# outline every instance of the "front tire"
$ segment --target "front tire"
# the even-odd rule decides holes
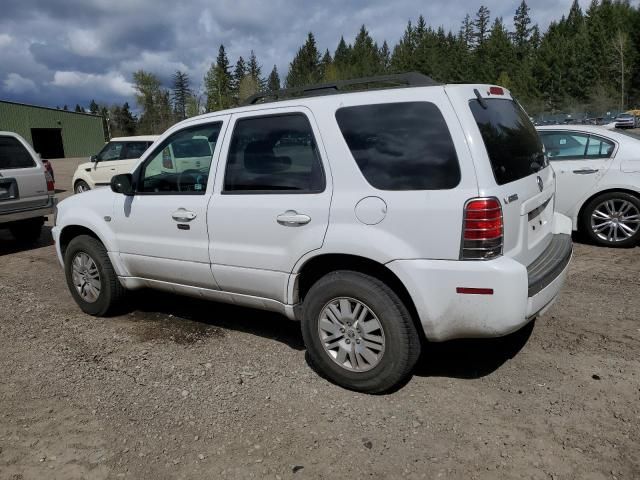
[[[84,181],[80,180],[75,183],[74,188],[74,192],[77,194],[85,192],[90,190],[91,189],[88,184]]]
[[[631,247],[636,245],[640,240],[640,198],[624,192],[610,192],[598,196],[590,201],[584,208],[581,220],[583,230],[594,243],[603,246],[618,248]]]
[[[381,393],[392,389],[400,384],[408,377],[420,354],[420,340],[409,311],[393,290],[376,278],[355,271],[337,271],[325,275],[313,285],[305,297],[303,307],[302,332],[310,362],[324,376],[331,381],[348,389],[369,393]]]
[[[126,291],[121,285],[110,261],[106,250],[102,243],[93,237],[85,235],[81,235],[72,239],[65,251],[64,260],[66,281],[72,296],[83,312],[95,316],[105,316],[112,312],[120,305]]]

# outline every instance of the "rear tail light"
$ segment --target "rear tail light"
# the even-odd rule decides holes
[[[55,191],[55,184],[53,179],[51,175],[48,171],[45,171],[45,175],[47,187],[47,192],[50,193],[54,193]]]
[[[465,206],[462,234],[461,260],[488,260],[502,255],[504,230],[502,210],[499,200],[495,198],[477,198],[468,200]]]

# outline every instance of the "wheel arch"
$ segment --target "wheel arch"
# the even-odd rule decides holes
[[[61,230],[59,240],[60,248],[63,258],[65,253],[66,249],[71,241],[78,236],[82,235],[86,235],[94,238],[99,241],[106,246],[105,242],[103,241],[97,233],[91,229],[85,226],[79,225],[67,225]]]
[[[302,304],[305,296],[313,284],[326,274],[339,270],[349,270],[369,275],[385,283],[401,299],[411,315],[412,320],[422,340],[426,340],[417,309],[407,289],[398,276],[385,265],[369,258],[350,254],[325,253],[309,258],[298,268],[293,287],[292,298],[294,304]]]

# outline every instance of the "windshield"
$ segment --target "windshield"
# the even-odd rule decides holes
[[[533,125],[524,110],[512,99],[483,99],[483,105],[476,99],[470,101],[470,107],[483,139],[497,184],[501,185],[518,180],[538,171],[546,166],[542,143]]]

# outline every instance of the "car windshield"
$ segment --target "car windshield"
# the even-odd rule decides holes
[[[483,99],[482,103],[475,99],[470,101],[470,107],[484,141],[496,182],[501,185],[518,180],[538,171],[546,165],[542,142],[528,116],[520,106],[512,99]]]

